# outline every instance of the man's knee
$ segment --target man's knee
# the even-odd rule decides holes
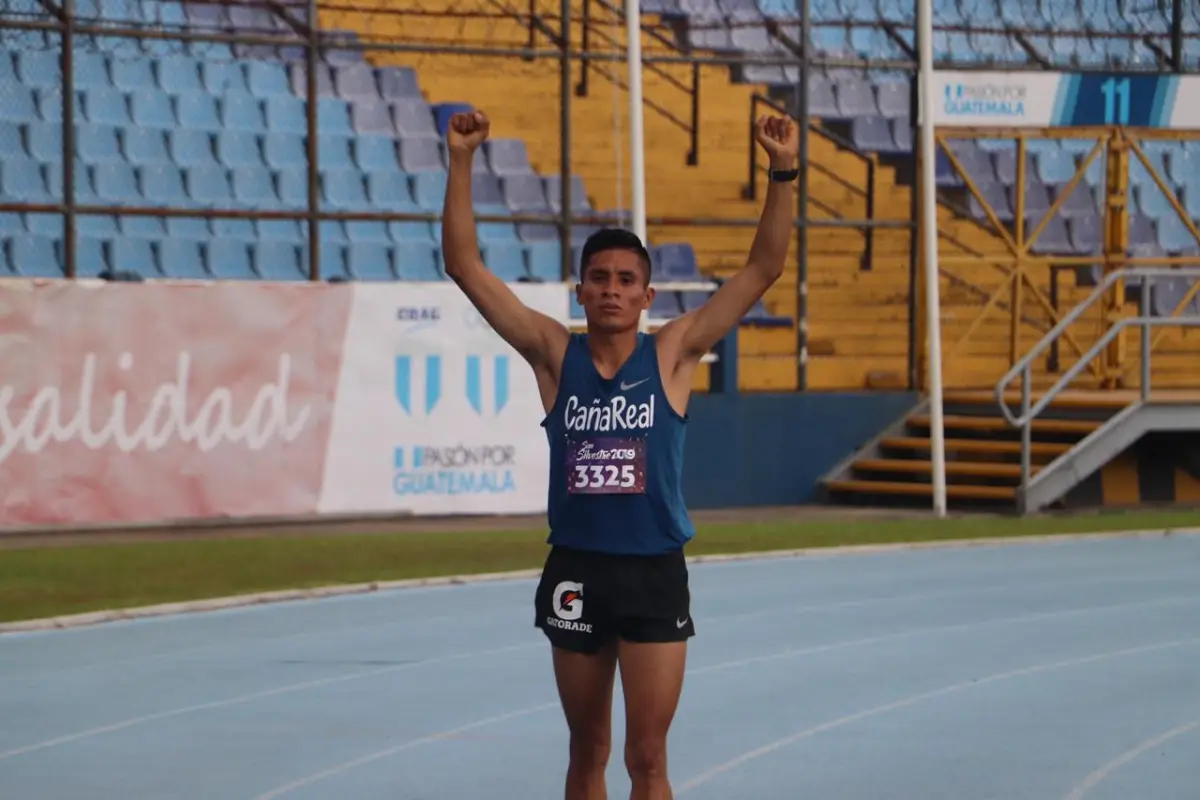
[[[655,737],[641,737],[634,740],[627,741],[625,748],[625,762],[630,775],[647,777],[666,776],[667,744],[665,738]]]
[[[611,748],[611,738],[607,732],[596,731],[584,734],[572,733],[570,739],[570,756],[572,764],[579,770],[603,772],[609,760]]]

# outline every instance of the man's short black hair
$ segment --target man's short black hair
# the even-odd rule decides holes
[[[646,271],[646,280],[648,284],[651,276],[652,261],[649,252],[635,233],[624,229],[606,227],[598,230],[587,238],[582,251],[580,263],[580,280],[582,280],[587,267],[592,257],[602,252],[615,249],[625,249],[637,253],[642,261]]]

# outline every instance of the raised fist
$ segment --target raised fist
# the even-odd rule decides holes
[[[487,139],[491,123],[483,112],[477,110],[472,112],[456,113],[450,118],[447,130],[447,143],[450,150],[472,153]]]
[[[779,117],[771,117],[761,116],[756,123],[756,139],[770,157],[772,166],[781,169],[795,169],[799,148],[799,126],[787,116]]]

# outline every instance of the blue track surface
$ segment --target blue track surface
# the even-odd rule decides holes
[[[694,565],[692,581],[697,626],[683,698],[670,743],[670,768],[677,795],[690,798],[983,799],[1196,800],[1200,769],[1200,537],[1172,537],[848,555]],[[394,592],[0,637],[0,797],[12,800],[198,798],[311,798],[419,800],[560,798],[567,740],[552,681],[547,645],[533,628],[531,580]],[[629,796],[621,760],[623,719],[617,697],[610,797]]]

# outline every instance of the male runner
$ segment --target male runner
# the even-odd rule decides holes
[[[449,178],[444,208],[442,242],[446,271],[498,334],[527,360],[534,372],[544,408],[551,460],[548,502],[551,547],[535,597],[535,623],[550,640],[556,683],[570,733],[566,800],[603,800],[611,737],[611,712],[615,670],[620,666],[627,721],[624,761],[632,782],[632,800],[659,800],[673,796],[667,776],[667,737],[682,689],[688,640],[694,633],[684,546],[694,534],[682,497],[681,478],[686,411],[694,371],[700,362],[782,274],[792,229],[798,140],[797,126],[788,118],[759,119],[756,138],[769,155],[772,172],[764,208],[746,266],[722,285],[702,306],[669,322],[652,335],[639,333],[640,314],[652,304],[651,259],[636,234],[609,228],[593,234],[584,245],[576,293],[587,319],[587,334],[573,334],[560,322],[524,305],[505,283],[487,270],[478,251],[471,191],[474,152],[489,135],[489,121],[481,111],[454,114],[448,126]]]

